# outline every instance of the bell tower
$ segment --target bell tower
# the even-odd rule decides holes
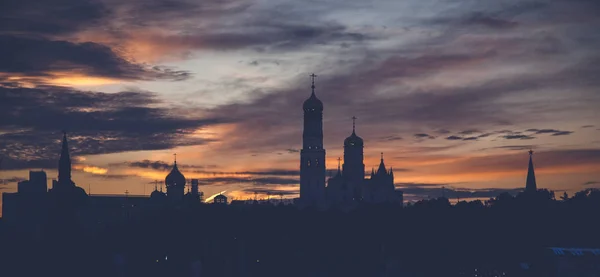
[[[300,153],[300,199],[303,204],[308,205],[316,205],[324,200],[325,192],[325,181],[326,177],[325,158],[326,153],[323,144],[323,103],[316,97],[315,90],[315,78],[318,76],[313,73],[310,76],[312,80],[311,88],[312,92],[310,97],[303,103],[304,118],[303,141],[303,147]]]

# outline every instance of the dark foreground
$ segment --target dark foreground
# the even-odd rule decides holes
[[[600,194],[596,191],[589,191],[584,195],[564,201],[557,201],[545,196],[532,198],[501,196],[488,203],[472,202],[450,206],[446,198],[425,201],[403,208],[396,206],[362,206],[350,212],[336,211],[299,210],[292,206],[255,205],[235,206],[200,205],[173,209],[158,209],[134,215],[127,214],[112,223],[92,225],[76,213],[57,212],[37,230],[25,230],[3,224],[1,238],[0,276],[557,276],[557,262],[547,247],[600,248]],[[596,274],[580,276],[599,276],[598,258],[586,256],[586,260],[576,266]]]

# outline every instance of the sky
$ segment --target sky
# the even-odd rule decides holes
[[[525,186],[529,148],[534,150],[538,187],[570,193],[592,187],[600,187],[600,52],[600,2],[593,0],[536,0],[465,1],[449,0],[300,1],[286,0],[48,0],[21,0],[0,2],[0,143],[2,192],[16,191],[16,182],[27,178],[29,170],[45,169],[49,178],[56,178],[62,129],[68,131],[74,166],[73,181],[92,194],[150,194],[156,179],[163,183],[177,153],[177,162],[187,179],[199,178],[206,197],[221,192],[234,199],[275,196],[297,197],[302,125],[302,102],[310,96],[310,73],[317,73],[316,94],[324,102],[324,134],[328,170],[335,172],[345,138],[352,132],[352,116],[357,116],[357,134],[365,140],[365,164],[368,171],[377,165],[383,151],[386,165],[394,168],[396,186],[404,190],[407,201],[438,196],[443,192],[452,197],[491,197],[505,191],[514,193]]]

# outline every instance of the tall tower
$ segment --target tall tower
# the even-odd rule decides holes
[[[528,192],[535,192],[537,191],[537,187],[534,169],[532,158],[534,151],[530,149],[529,154],[529,161],[526,185],[525,191]]]
[[[303,204],[313,205],[319,203],[324,200],[326,171],[325,164],[325,157],[326,153],[323,147],[323,103],[315,96],[315,74],[311,74],[312,82],[312,92],[310,97],[303,103],[304,117],[303,142],[303,147],[300,153],[300,199]]]
[[[364,154],[364,144],[363,139],[356,135],[356,117],[352,117],[353,123],[353,130],[351,135],[344,140],[344,160],[343,171],[344,181],[353,189],[353,198],[359,201],[362,197],[362,188],[365,177]]]
[[[53,182],[53,189],[63,190],[64,189],[73,188],[74,184],[71,178],[71,162],[68,145],[66,131],[63,131],[62,146],[61,151],[58,168],[58,181]]]

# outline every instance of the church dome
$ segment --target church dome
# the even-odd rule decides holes
[[[303,107],[304,111],[323,111],[323,103],[318,99],[313,91],[310,97],[303,103]]]
[[[168,186],[176,185],[180,186],[184,186],[186,181],[185,177],[184,176],[179,170],[175,161],[173,168],[170,173],[166,176],[165,180],[165,184]]]
[[[153,199],[162,199],[166,197],[166,194],[163,192],[156,190],[155,190],[151,193],[150,198]]]
[[[353,131],[351,135],[344,140],[344,146],[363,146],[363,143],[364,145],[363,139],[356,135],[357,134]]]

